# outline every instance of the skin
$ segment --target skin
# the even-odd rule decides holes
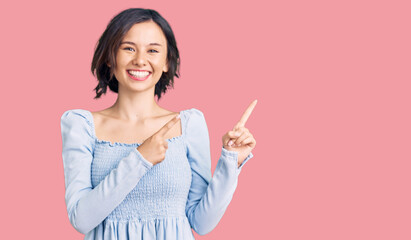
[[[110,107],[101,111],[92,113],[95,124],[96,134],[99,139],[112,142],[131,143],[141,143],[148,138],[164,125],[168,121],[179,113],[170,111],[159,106],[156,102],[154,96],[155,85],[159,80],[163,71],[167,71],[167,44],[166,39],[160,27],[152,21],[135,24],[124,37],[122,42],[132,42],[136,44],[122,44],[119,48],[116,54],[116,67],[114,70],[114,74],[119,82],[119,87],[116,102]],[[128,69],[143,69],[152,72],[151,76],[145,81],[136,81],[130,78],[126,71]],[[181,135],[181,125],[177,124],[174,128],[169,131],[166,137],[170,138]],[[158,43],[163,46],[151,46],[150,43]]]
[[[173,112],[160,107],[154,99],[155,85],[159,80],[163,72],[168,72],[167,59],[167,42],[164,34],[159,26],[153,20],[135,24],[123,38],[122,42],[131,42],[120,45],[116,57],[116,67],[113,72],[119,83],[119,87],[116,102],[110,107],[98,112],[92,112],[97,138],[105,141],[125,143],[142,143],[137,148],[144,158],[154,165],[164,160],[168,145],[167,139],[181,135],[181,123],[178,112]],[[239,166],[255,146],[256,142],[250,132],[244,126],[256,103],[255,100],[246,111],[243,116],[233,129],[225,134],[222,139],[224,148],[230,151],[237,151],[239,155]],[[135,81],[128,76],[127,69],[135,69],[148,70],[153,74],[143,81]],[[151,45],[155,43],[160,45]]]
[[[257,100],[254,100],[248,107],[245,111],[240,119],[231,131],[227,132],[222,138],[223,147],[230,151],[234,151],[238,152],[238,166],[242,165],[241,164],[255,147],[256,145],[256,141],[253,136],[250,132],[245,126],[245,125],[253,110],[257,103]]]

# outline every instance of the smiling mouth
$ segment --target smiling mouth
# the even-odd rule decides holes
[[[128,73],[133,76],[139,78],[143,78],[147,77],[150,73],[151,72],[145,71],[138,71],[128,70]]]
[[[151,72],[147,71],[141,71],[127,70],[127,72],[132,79],[137,80],[141,80],[139,81],[145,80],[147,79],[150,74],[151,76]]]

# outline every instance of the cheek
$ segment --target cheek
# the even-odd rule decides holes
[[[123,66],[127,61],[127,56],[126,56],[123,54],[118,54],[116,58],[117,67],[118,66]]]
[[[153,58],[153,64],[155,64],[155,65],[158,69],[159,70],[161,71],[162,70],[165,65],[166,67],[167,61],[167,59],[165,58],[157,58],[154,60]]]
[[[121,76],[120,75],[124,74],[124,69],[126,65],[126,62],[125,64],[124,58],[118,57],[116,59],[116,68],[114,69],[114,73],[117,78]]]

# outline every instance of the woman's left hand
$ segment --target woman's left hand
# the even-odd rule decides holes
[[[254,108],[257,103],[257,100],[254,100],[249,106],[242,116],[240,120],[233,129],[225,134],[222,139],[224,149],[230,151],[234,151],[238,152],[238,166],[240,166],[250,153],[255,146],[256,146],[256,142],[253,136],[247,128],[245,128],[245,124],[247,120],[251,114]]]

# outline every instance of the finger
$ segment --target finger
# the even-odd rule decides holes
[[[223,141],[223,146],[228,146],[228,143],[230,139],[228,138]]]
[[[237,131],[229,131],[227,134],[228,137],[234,139],[238,138],[241,134],[241,132]]]
[[[255,148],[256,144],[256,141],[254,137],[252,135],[251,138],[251,142],[246,144],[248,145],[248,146],[252,148]]]
[[[223,139],[223,146],[231,146],[233,142],[231,138],[227,136]]]
[[[167,132],[180,120],[180,115],[178,114],[177,116],[173,118],[168,122],[158,131],[157,132],[156,134],[162,137],[164,137]]]
[[[248,119],[257,103],[257,100],[254,100],[248,107],[243,114],[240,120],[236,125],[234,128],[235,129],[240,127],[244,127],[246,122],[247,122]]]
[[[236,137],[238,137],[244,132],[249,132],[249,130],[247,128],[243,127],[237,127],[231,131],[235,132],[233,133],[236,133]]]
[[[248,145],[253,148],[254,148],[255,144],[255,138],[254,140],[253,136],[249,136],[240,143],[242,145]]]
[[[233,142],[233,140],[229,137],[229,133],[227,133],[223,136],[222,143],[223,141],[223,145],[224,147],[228,146],[231,146]]]
[[[223,146],[232,146],[232,145],[237,138],[241,135],[241,132],[237,131],[230,131],[225,134],[223,142]]]
[[[250,136],[250,133],[246,132],[243,132],[236,140],[234,143],[236,145],[240,145],[241,142],[245,139]]]
[[[237,147],[241,147],[246,146],[251,143],[252,140],[251,137],[247,137],[249,138],[244,139],[242,142],[235,146]]]

